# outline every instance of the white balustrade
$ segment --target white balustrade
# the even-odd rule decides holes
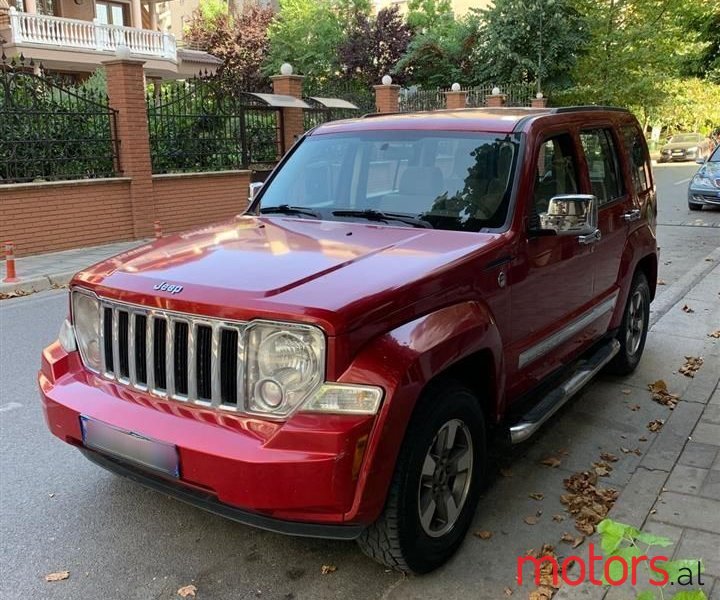
[[[9,11],[12,42],[96,50],[114,52],[119,44],[127,46],[132,54],[177,60],[175,37],[171,34],[162,32],[122,26],[103,24],[96,19],[92,22],[45,15],[19,12],[12,6]]]

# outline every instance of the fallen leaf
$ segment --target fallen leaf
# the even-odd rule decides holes
[[[539,517],[532,515],[528,516],[527,516],[523,519],[526,524],[531,525],[536,525],[539,521]]]
[[[500,468],[499,471],[500,475],[504,477],[509,478],[513,476],[513,475],[512,471],[508,468]]]
[[[651,392],[653,400],[673,410],[679,401],[679,397],[677,394],[673,394],[669,392],[666,382],[662,379],[648,385],[648,390]]]
[[[613,470],[611,466],[605,462],[601,461],[599,462],[593,463],[593,467],[595,472],[598,476],[602,477],[606,476]]]
[[[704,362],[702,357],[685,356],[685,362],[679,370],[679,372],[687,377],[694,377],[696,372],[700,369]]]
[[[177,594],[183,598],[192,597],[193,599],[196,595],[197,587],[191,584],[186,586],[182,587],[177,590]]]
[[[585,538],[584,536],[577,536],[573,542],[572,547],[574,549],[578,547],[584,542]]]
[[[682,308],[683,312],[688,313],[693,313],[695,312],[694,309],[693,309],[686,304]]]
[[[323,575],[327,575],[336,571],[337,567],[334,565],[322,565],[321,570],[321,574]]]
[[[648,438],[645,436],[641,436],[643,437],[638,438],[638,441],[643,442],[647,442]]]
[[[529,497],[535,500],[539,501],[543,500],[544,496],[544,494],[539,492],[529,493]]]
[[[49,496],[51,498],[53,498],[55,495],[55,493],[50,493]]]
[[[491,538],[493,536],[493,532],[491,531],[485,530],[481,530],[479,531],[475,531],[474,534],[477,537],[483,540],[487,540]]]
[[[706,257],[704,260],[707,262],[714,262],[714,259],[710,257]]]
[[[662,279],[658,279],[657,281],[657,285],[666,285],[666,282],[663,280]]]
[[[713,332],[708,334],[708,336],[713,338],[718,339],[720,338],[720,330],[717,330]]]
[[[664,424],[664,421],[657,419],[655,419],[647,424],[647,429],[652,432],[657,432],[661,430]],[[640,440],[643,441],[645,440]]]
[[[561,541],[568,543],[572,543],[575,541],[575,537],[571,534],[567,532],[564,532],[561,537]]]
[[[541,463],[540,464],[553,468],[557,467],[561,464],[561,460],[554,456],[549,456],[539,462]]]
[[[602,452],[600,456],[602,460],[606,461],[607,462],[616,462],[619,460],[618,457],[613,454],[605,452]]]
[[[560,500],[567,510],[575,519],[575,526],[578,531],[586,536],[594,533],[596,525],[604,519],[618,497],[618,492],[611,488],[603,488],[597,484],[598,474],[594,470],[575,473],[563,481],[564,486],[568,493],[561,495]]]
[[[639,410],[641,407],[640,405],[636,404],[631,404],[633,405],[628,405],[628,407],[630,410],[634,412]]]
[[[631,394],[631,390],[629,389],[625,389],[621,390],[621,392],[626,395],[627,395]]]
[[[641,452],[639,448],[632,449],[621,447],[620,449],[623,453],[628,454],[632,453],[637,455],[640,456]]]
[[[508,588],[510,587],[505,587],[504,590],[504,594],[507,596],[511,596],[513,593],[512,589]]]
[[[565,520],[565,518],[563,515],[559,514],[555,514],[554,516],[553,514],[552,520],[555,522],[561,522]]]
[[[49,574],[44,577],[47,582],[53,582],[60,581],[68,579],[70,574],[69,571],[60,571],[54,572]]]

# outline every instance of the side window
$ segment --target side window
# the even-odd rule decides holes
[[[539,215],[547,212],[550,199],[554,196],[561,194],[579,193],[578,184],[577,167],[573,150],[574,146],[572,138],[569,134],[561,134],[548,139],[540,148],[537,158],[536,179],[534,187],[532,223],[537,223]]]
[[[617,154],[610,131],[606,129],[597,129],[581,132],[580,137],[588,167],[592,192],[597,198],[600,206],[622,195],[623,189]]]
[[[641,192],[647,190],[650,186],[650,180],[649,176],[650,168],[648,164],[641,133],[635,126],[625,126],[622,131],[626,149],[629,156],[633,185],[636,192]]]

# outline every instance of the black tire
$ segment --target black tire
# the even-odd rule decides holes
[[[694,211],[698,211],[702,210],[702,204],[692,203],[693,202],[688,202],[688,206],[689,210]]]
[[[468,389],[452,380],[431,384],[420,399],[408,427],[399,456],[383,514],[358,538],[358,544],[365,554],[392,569],[404,572],[427,573],[439,567],[451,557],[461,544],[471,523],[486,473],[486,429],[479,399]],[[454,437],[470,435],[473,444],[467,444],[464,457],[472,456],[468,480],[446,476],[450,486],[467,487],[462,505],[456,518],[447,532],[443,533],[442,517],[423,526],[420,518],[421,494],[421,475],[426,459],[440,443],[439,432],[452,423],[457,429]],[[435,482],[442,459],[438,457],[434,463],[435,471],[431,477],[423,476],[423,500],[435,495]],[[433,522],[438,528],[433,537],[427,533],[425,527],[432,529]],[[432,481],[432,486],[428,485],[428,479]],[[432,514],[439,514],[436,508]]]
[[[625,375],[634,371],[642,356],[646,340],[649,322],[650,302],[650,288],[644,272],[638,271],[634,276],[623,313],[623,318],[616,338],[620,344],[620,351],[609,364],[607,370],[612,373],[619,375]],[[642,314],[638,317],[634,302],[638,303],[638,298],[642,304]],[[628,331],[632,322],[634,331],[639,334],[639,338]],[[636,329],[641,325],[642,329],[638,333]]]

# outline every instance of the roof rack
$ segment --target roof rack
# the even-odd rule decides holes
[[[585,111],[610,111],[627,113],[631,112],[626,108],[613,106],[593,105],[578,105],[576,106],[572,106],[552,108],[551,110],[554,114],[563,113]]]

